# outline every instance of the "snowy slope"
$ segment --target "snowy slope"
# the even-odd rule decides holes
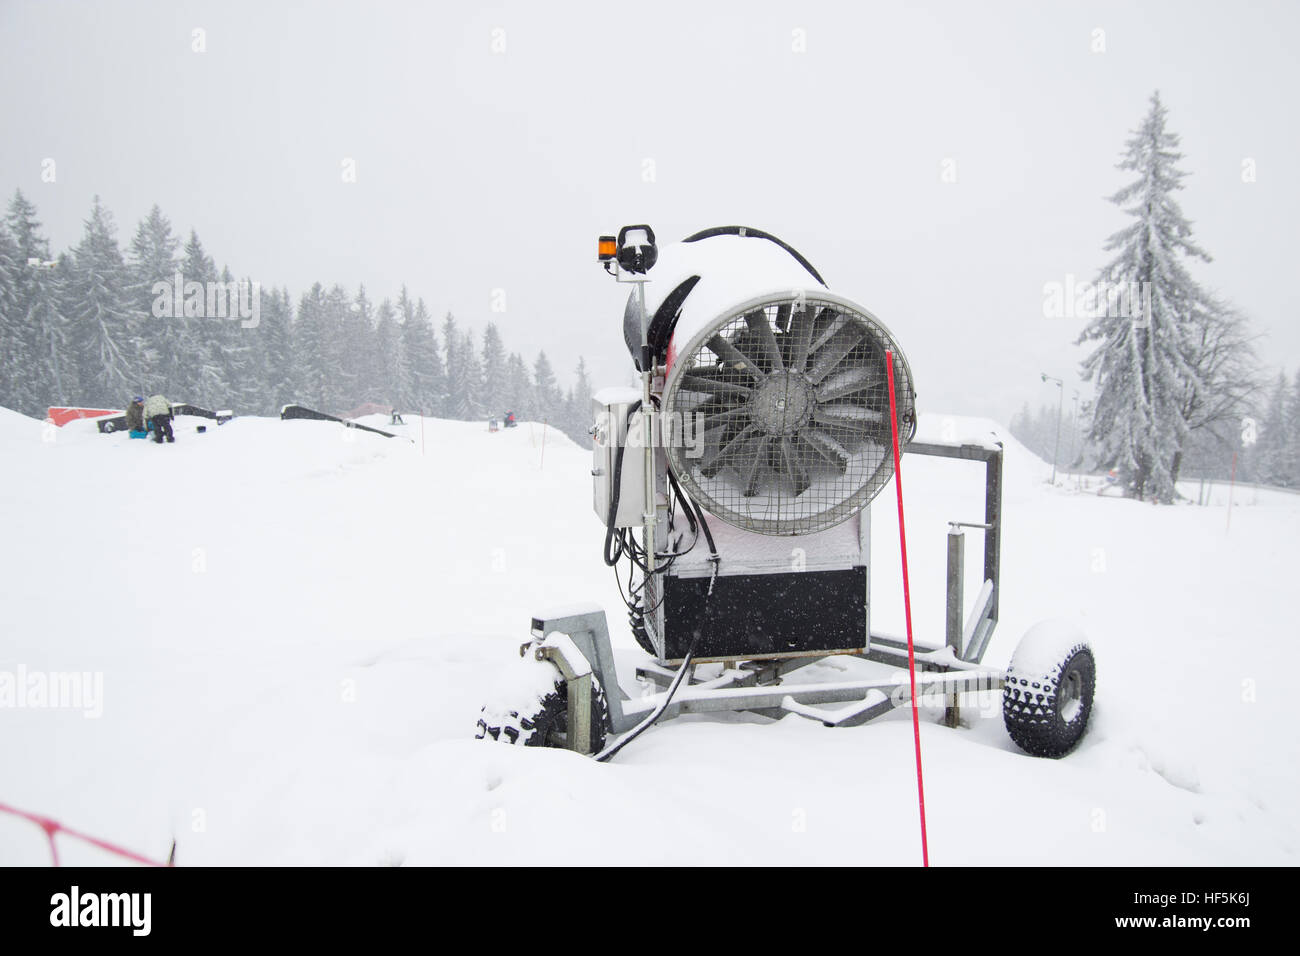
[[[563,752],[515,748],[472,740],[477,713],[499,667],[516,653],[534,609],[580,600],[599,600],[608,610],[626,686],[639,659],[600,550],[602,531],[591,511],[590,454],[538,424],[489,435],[484,424],[408,419],[395,440],[319,422],[238,419],[200,436],[183,420],[173,447],[96,434],[82,423],[55,431],[0,409],[3,614],[0,670],[103,672],[103,716],[68,710],[0,709],[0,799],[161,858],[176,837],[179,863],[800,863],[911,864],[920,860],[910,722],[905,712],[860,728],[831,730],[801,718],[684,717],[652,730],[606,766]],[[922,437],[999,437],[1007,443],[1003,618],[986,660],[1005,664],[1022,632],[1040,618],[1062,616],[1088,632],[1098,657],[1099,689],[1092,730],[1078,751],[1060,762],[1025,757],[1006,739],[996,699],[968,707],[971,727],[949,731],[928,711],[922,731],[933,863],[1297,863],[1300,835],[1291,820],[1300,778],[1300,745],[1284,720],[1286,665],[1297,631],[1283,599],[1296,574],[1285,544],[1300,534],[1300,497],[1262,494],[1235,511],[1228,531],[1223,507],[1159,508],[1046,486],[1050,469],[989,422],[929,416]],[[907,456],[903,468],[917,639],[941,641],[945,522],[982,517],[982,466]],[[874,504],[874,629],[903,631],[893,485]],[[0,816],[0,863],[46,862],[44,837],[34,825]],[[969,532],[967,600],[978,590],[979,532]],[[824,679],[874,666],[840,658],[815,668]],[[102,852],[62,843],[68,862],[109,862]]]

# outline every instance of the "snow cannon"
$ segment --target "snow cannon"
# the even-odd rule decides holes
[[[1002,445],[988,434],[958,441],[917,440],[916,384],[904,353],[888,328],[867,308],[835,292],[800,251],[768,232],[736,225],[707,229],[660,248],[650,225],[633,225],[598,240],[598,259],[615,279],[630,286],[620,329],[640,386],[604,389],[593,396],[593,507],[605,530],[603,562],[617,570],[627,561],[625,600],[631,637],[652,659],[636,669],[644,689],[634,696],[619,688],[605,609],[591,604],[536,614],[521,654],[526,672],[503,681],[504,691],[480,713],[478,736],[520,744],[564,747],[608,759],[655,722],[684,713],[743,711],[774,718],[793,713],[833,726],[853,726],[879,717],[913,698],[941,708],[947,725],[960,726],[963,695],[1001,691],[1004,721],[1015,743],[1031,754],[1060,757],[1080,740],[1091,710],[1096,670],[1088,644],[1068,624],[1031,630],[1005,670],[981,664],[999,616],[1002,509]],[[985,512],[949,521],[945,629],[941,643],[872,631],[870,611],[870,504],[895,475],[895,441],[900,452],[983,463]],[[983,567],[974,604],[965,599],[965,532],[969,527],[982,535]],[[882,677],[879,663],[904,670]],[[905,671],[915,661],[915,685]]]
[[[793,247],[765,231],[741,227],[711,228],[655,252],[652,283],[634,277],[623,315],[623,336],[637,370],[649,379],[648,393],[598,392],[595,411],[595,509],[617,537],[606,550],[638,557],[638,546],[626,530],[643,526],[653,499],[653,535],[664,571],[649,575],[630,612],[638,643],[664,661],[680,661],[693,644],[698,658],[714,660],[864,647],[867,630],[867,525],[858,517],[894,474],[887,364],[892,361],[901,444],[916,429],[915,392],[910,366],[892,333],[867,308],[830,291],[818,270]],[[654,411],[653,468],[628,467],[627,448],[644,445],[646,407]],[[798,550],[778,539],[799,536]],[[714,610],[704,621],[706,598]]]

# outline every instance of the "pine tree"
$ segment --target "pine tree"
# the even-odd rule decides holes
[[[411,314],[401,327],[402,354],[405,358],[410,389],[406,404],[415,411],[434,416],[443,414],[445,407],[445,376],[431,319],[422,298],[412,306],[403,289],[403,299]]]
[[[1288,397],[1288,381],[1284,372],[1280,372],[1265,407],[1262,420],[1259,424],[1259,434],[1256,449],[1257,478],[1264,483],[1285,486],[1289,478],[1287,413]]]
[[[65,285],[68,269],[53,266],[48,241],[42,234],[35,207],[17,190],[5,220],[16,255],[17,265],[13,290],[12,338],[7,347],[0,369],[9,385],[11,407],[25,414],[40,415],[53,400],[64,405],[71,397],[70,389],[75,388],[75,368],[67,352],[67,322],[64,312],[66,300]]]
[[[566,395],[563,415],[559,426],[563,432],[583,447],[590,447],[590,434],[592,394],[592,386],[583,357],[579,357],[575,373],[575,382]]]
[[[1287,404],[1287,441],[1286,466],[1288,478],[1287,487],[1300,488],[1300,369],[1297,369]]]
[[[465,420],[473,420],[481,417],[484,409],[482,400],[483,380],[482,368],[475,348],[472,333],[467,331],[463,335],[456,353],[459,359],[459,381],[449,380],[449,391],[458,396],[455,411],[456,417]]]
[[[263,359],[263,388],[261,396],[255,407],[265,414],[277,415],[283,406],[294,401],[295,383],[294,353],[292,340],[291,301],[288,289],[272,290],[270,296],[263,296],[260,322],[258,330]]]
[[[508,392],[508,357],[498,329],[494,323],[489,323],[484,330],[482,353],[482,374],[483,384],[481,402],[485,410],[492,416],[503,415]]]
[[[265,356],[258,331],[260,325],[261,297],[260,289],[247,277],[236,282],[228,267],[223,267],[219,280],[225,289],[226,302],[225,317],[209,318],[208,322],[215,327],[213,337],[220,347],[221,366],[226,386],[225,393],[219,397],[218,409],[233,407],[245,411],[258,406],[262,399],[263,382],[265,378]],[[258,326],[244,324],[253,321],[253,304],[257,306],[256,314]],[[250,307],[247,320],[240,311],[245,304]],[[255,295],[259,298],[256,304],[253,300]]]
[[[323,411],[334,411],[326,405],[328,399],[329,351],[325,296],[324,287],[318,282],[301,297],[293,330],[293,339],[297,380],[296,385],[297,401]]]
[[[446,396],[439,414],[451,417],[457,414],[461,398],[460,391],[463,387],[464,381],[463,362],[459,353],[462,343],[458,325],[452,313],[448,312],[444,319],[442,331],[442,338],[444,349],[444,368],[446,380],[445,390]]]
[[[1180,413],[1188,425],[1189,445],[1199,449],[1217,448],[1222,455],[1237,447],[1242,419],[1247,415],[1261,391],[1257,361],[1245,317],[1229,304],[1207,295],[1205,305],[1192,311],[1189,329],[1195,375],[1184,383]],[[1171,479],[1178,479],[1188,448],[1180,447],[1171,466]]]
[[[401,345],[397,364],[398,384],[397,404],[408,409],[430,416],[435,416],[440,413],[438,409],[422,407],[422,399],[417,396],[415,383],[412,374],[410,358],[407,352],[407,336],[414,332],[414,325],[408,332],[407,323],[414,319],[415,306],[408,293],[407,287],[404,283],[401,287],[396,305],[396,317],[399,327]]]
[[[138,226],[128,252],[129,290],[140,334],[136,347],[141,359],[141,379],[137,384],[137,392],[145,394],[159,393],[178,396],[193,393],[193,373],[200,365],[200,352],[189,321],[184,318],[182,309],[176,307],[175,296],[183,296],[183,287],[173,288],[180,265],[178,257],[179,240],[158,206],[154,205],[149,214]]]
[[[129,277],[117,240],[112,217],[96,195],[81,243],[73,251],[68,311],[73,322],[70,342],[79,384],[79,400],[95,406],[112,408],[125,405],[138,386],[140,379],[138,346],[139,334],[133,317],[129,296]]]
[[[512,411],[518,421],[535,419],[530,375],[526,364],[518,353],[511,353],[507,361],[507,381],[506,396],[502,404],[505,411]]]
[[[1136,180],[1109,198],[1136,220],[1109,238],[1105,247],[1118,253],[1100,272],[1098,284],[1105,289],[1140,290],[1138,296],[1121,295],[1118,309],[1106,309],[1086,327],[1076,342],[1094,341],[1099,343],[1082,364],[1083,380],[1097,380],[1090,437],[1100,445],[1103,466],[1120,466],[1134,496],[1170,501],[1175,497],[1174,471],[1189,428],[1183,412],[1187,391],[1204,388],[1197,375],[1192,325],[1193,316],[1209,302],[1180,260],[1186,258],[1210,259],[1191,239],[1191,227],[1173,196],[1185,175],[1177,167],[1179,137],[1166,129],[1166,111],[1156,94],[1143,124],[1128,142],[1126,153],[1118,168],[1139,174]]]
[[[25,361],[22,347],[24,334],[18,302],[18,289],[20,264],[18,247],[10,235],[6,224],[0,219],[0,407],[17,408],[17,376]]]
[[[343,370],[352,392],[354,404],[379,401],[376,391],[378,375],[375,365],[373,307],[362,284],[350,306],[344,325],[343,336]]]
[[[412,407],[406,403],[406,388],[403,383],[409,381],[409,373],[402,348],[401,331],[392,302],[385,298],[380,304],[376,312],[375,347],[377,366],[377,375],[375,388],[376,400],[399,410],[411,411]]]
[[[561,407],[562,397],[551,365],[544,351],[540,351],[534,364],[533,403],[532,415],[535,419],[548,422],[556,420]]]
[[[192,288],[190,283],[197,283],[201,290],[197,296],[186,294],[183,321],[194,344],[196,367],[190,369],[185,383],[187,394],[184,400],[212,407],[224,407],[230,384],[227,378],[226,360],[224,354],[226,320],[207,315],[206,291],[208,283],[217,281],[219,277],[214,261],[208,256],[195,230],[191,230],[189,239],[185,246],[181,266],[186,289]]]
[[[347,328],[352,312],[352,300],[343,286],[338,284],[332,286],[325,298],[324,325],[325,395],[326,406],[341,415],[356,407],[359,384],[349,373],[347,354]]]

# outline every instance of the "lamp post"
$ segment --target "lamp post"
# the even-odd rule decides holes
[[[1061,416],[1063,404],[1063,381],[1059,378],[1049,376],[1045,373],[1040,373],[1042,381],[1045,383],[1050,381],[1055,383],[1058,387],[1058,418],[1053,462],[1052,483],[1055,484],[1057,469],[1057,462],[1059,454],[1059,447]]]

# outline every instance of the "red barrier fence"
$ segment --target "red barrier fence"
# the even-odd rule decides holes
[[[91,419],[109,416],[117,416],[125,413],[121,410],[112,410],[53,406],[48,408],[48,419],[55,425],[61,427],[71,421],[82,419]]]

